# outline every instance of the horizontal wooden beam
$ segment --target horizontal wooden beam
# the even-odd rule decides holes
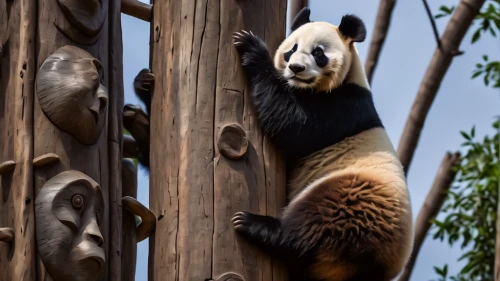
[[[152,5],[144,3],[140,1],[136,0],[122,0],[121,3],[121,12],[123,13],[142,20],[149,22],[151,22],[152,16]]]

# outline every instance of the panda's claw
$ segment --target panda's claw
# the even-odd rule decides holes
[[[247,229],[250,225],[250,223],[248,219],[248,214],[250,213],[244,212],[238,212],[234,214],[231,220],[232,223],[234,228],[237,230],[243,230]]]

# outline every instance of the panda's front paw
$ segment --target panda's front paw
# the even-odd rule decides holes
[[[253,214],[246,212],[238,212],[233,215],[231,221],[233,224],[234,229],[239,232],[244,232],[248,231],[251,227],[252,223],[252,218]]]
[[[267,48],[265,44],[258,36],[254,35],[251,31],[247,31],[243,30],[244,31],[234,33],[234,44],[240,55],[242,60],[243,64],[249,63],[251,60],[262,59],[266,56],[267,52]]]

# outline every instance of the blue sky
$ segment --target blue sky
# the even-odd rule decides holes
[[[500,112],[500,91],[485,87],[481,79],[470,80],[470,76],[475,64],[480,61],[482,55],[486,54],[493,59],[498,59],[500,52],[499,40],[486,35],[475,45],[470,44],[472,33],[470,29],[460,47],[466,54],[455,58],[445,77],[429,113],[408,177],[414,220],[421,207],[446,150],[456,151],[463,140],[458,131],[468,130],[476,124],[476,135],[480,138],[486,134],[493,134],[491,126],[494,116]],[[395,146],[397,146],[411,106],[436,45],[431,26],[426,14],[422,1],[398,1],[394,10],[391,25],[372,83],[372,89],[376,107]],[[149,23],[124,15],[122,23],[124,52],[124,71],[125,103],[140,104],[133,92],[132,82],[136,74],[144,67],[148,67],[149,57]],[[349,13],[357,14],[364,20],[368,32],[366,42],[357,45],[362,61],[365,60],[372,33],[379,1],[369,0],[310,0],[311,16],[312,21],[327,21],[339,25],[342,15]],[[434,241],[430,237],[425,241],[418,258],[411,281],[426,281],[436,278],[432,266],[448,263],[450,272],[455,274],[461,265],[455,261],[461,252],[458,248],[451,249],[447,244]],[[136,281],[147,281],[148,240],[138,243]],[[138,200],[147,206],[149,201],[148,179],[142,169],[139,173]],[[428,1],[435,15],[440,5],[458,5],[458,0]],[[449,18],[437,20],[438,31],[442,34]]]

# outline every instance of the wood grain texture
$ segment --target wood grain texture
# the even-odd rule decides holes
[[[421,247],[431,225],[431,220],[435,218],[439,212],[443,204],[449,190],[455,178],[457,171],[452,168],[456,165],[460,163],[460,152],[453,153],[447,152],[443,158],[442,161],[431,188],[427,195],[422,208],[419,213],[415,223],[414,241],[412,254],[398,280],[399,281],[406,281],[410,280],[411,274],[419,253]]]
[[[61,10],[57,2],[52,0],[40,0],[38,4],[38,34],[36,42],[37,50],[37,68],[41,65],[47,57],[59,48],[65,45],[72,45],[82,48],[98,60],[103,67],[99,77],[108,91],[108,102],[107,113],[103,115],[107,122],[96,142],[91,145],[84,145],[67,133],[60,130],[45,117],[39,104],[35,101],[35,144],[34,151],[36,157],[48,153],[54,153],[60,156],[60,162],[50,166],[35,170],[35,193],[39,190],[48,179],[63,171],[71,169],[83,172],[101,185],[106,206],[102,218],[101,231],[103,235],[106,252],[106,270],[103,280],[121,280],[121,251],[122,223],[120,202],[121,196],[121,168],[122,128],[121,119],[123,103],[122,54],[120,16],[120,0],[106,0],[100,1],[106,11],[107,15],[104,23],[96,36],[87,36],[93,40],[81,40],[85,45],[76,43],[65,35],[68,29],[63,33],[54,23],[71,29],[71,24]],[[43,265],[39,260],[37,280],[45,280],[46,276]]]
[[[283,162],[264,138],[259,129],[236,51],[232,43],[233,32],[248,28],[263,38],[273,51],[285,36],[286,1],[257,1],[213,0],[195,1],[181,0],[176,1],[156,1],[153,6],[152,71],[156,76],[151,113],[151,137],[150,208],[158,218],[155,235],[150,238],[150,257],[149,280],[217,280],[227,272],[232,272],[249,281],[270,280],[283,280],[284,274],[282,268],[274,264],[271,259],[238,237],[231,227],[230,218],[236,211],[247,210],[263,214],[275,215],[285,202],[284,190],[285,184]],[[244,129],[249,142],[246,154],[241,160],[230,160],[219,154],[216,137],[221,127],[230,123],[237,123]]]
[[[14,229],[14,239],[11,244],[7,243],[0,243],[0,280],[22,280],[32,281],[36,279],[35,260],[35,230],[32,162],[33,158],[33,123],[34,79],[36,70],[35,63],[36,11],[37,3],[33,0],[21,0],[17,1],[7,1],[6,6],[8,13],[8,34],[3,33],[0,37],[9,39],[3,47],[3,55],[0,59],[0,163],[15,161],[14,169],[0,175],[0,226]],[[5,21],[1,25],[5,29]]]
[[[109,173],[109,186],[110,194],[109,198],[110,218],[110,227],[109,272],[108,281],[122,281],[121,271],[122,249],[122,210],[120,202],[122,195],[122,159],[123,133],[122,114],[124,103],[123,72],[123,53],[121,23],[121,0],[109,0],[109,12],[108,16],[109,20],[108,56],[109,64],[108,73],[109,81],[108,134],[107,143],[108,141]]]
[[[123,232],[122,257],[122,274],[121,272],[122,281],[134,281],[136,272],[137,248],[136,225],[135,217],[127,212],[123,212],[122,220]],[[129,196],[133,198],[137,198],[137,169],[132,160],[130,159],[122,159],[122,181],[123,185],[122,194],[124,196]]]
[[[441,48],[436,48],[419,88],[411,109],[398,145],[397,151],[405,172],[407,174],[413,158],[427,115],[440,87],[442,81],[452,61],[458,50],[460,44],[475,17],[479,12],[485,1],[486,0],[461,0],[450,19],[441,38]]]

